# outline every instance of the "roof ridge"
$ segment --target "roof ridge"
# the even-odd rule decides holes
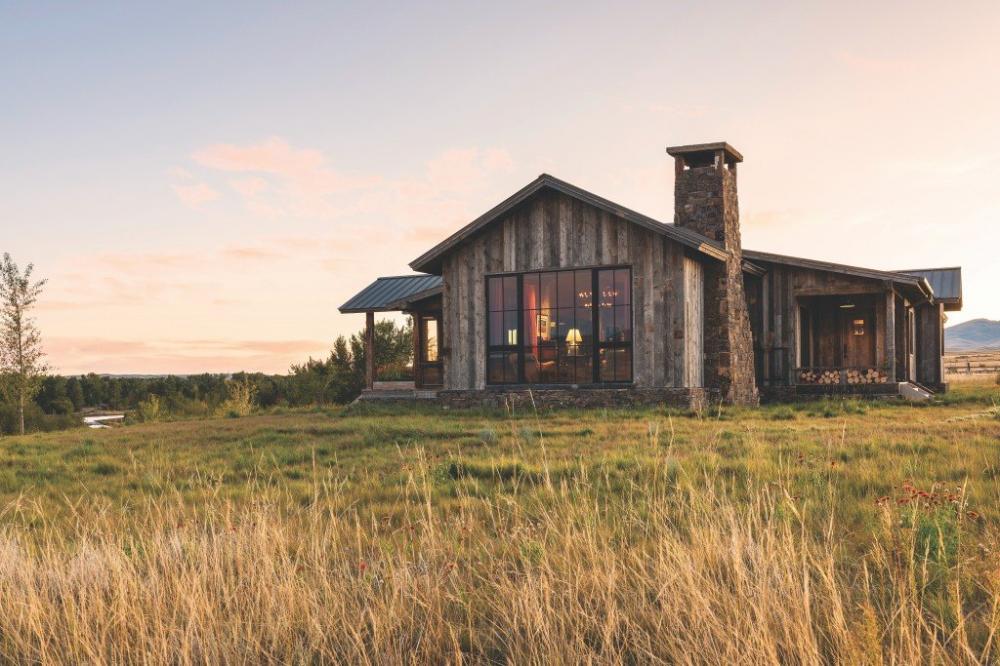
[[[524,202],[545,186],[618,216],[632,223],[663,234],[677,241],[716,259],[725,259],[726,253],[719,243],[699,233],[657,220],[546,173],[542,173],[535,179],[507,198],[455,232],[411,262],[410,266],[416,270],[418,266],[427,266],[447,251],[502,215]]]

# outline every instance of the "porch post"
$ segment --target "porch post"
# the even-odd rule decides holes
[[[896,343],[895,320],[895,292],[891,287],[886,294],[885,313],[885,347],[887,372],[890,382],[898,382],[896,372]]]
[[[422,334],[421,329],[421,322],[419,313],[411,312],[412,331],[413,349],[413,370],[414,384],[415,388],[421,388],[423,383],[422,377],[421,354],[422,343],[421,338]]]
[[[374,315],[374,311],[366,311],[366,323],[364,343],[365,353],[365,369],[366,389],[372,391],[375,377],[375,338]]]
[[[938,303],[933,304],[928,303],[917,306],[917,381],[933,387],[943,383],[942,362],[942,336],[944,313],[942,304]]]

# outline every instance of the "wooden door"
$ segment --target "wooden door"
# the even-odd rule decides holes
[[[874,310],[870,308],[859,308],[841,309],[841,335],[844,367],[854,367],[867,368],[876,366],[875,323]]]
[[[440,318],[435,314],[419,314],[418,319],[418,347],[417,362],[419,366],[415,374],[416,384],[419,387],[433,388],[442,386],[443,380],[443,371],[440,352],[441,333]]]

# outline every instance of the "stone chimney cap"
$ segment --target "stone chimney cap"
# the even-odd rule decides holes
[[[720,150],[724,151],[727,162],[736,163],[743,161],[743,156],[734,148],[725,141],[708,143],[695,144],[667,147],[666,152],[670,155],[675,157],[684,156],[704,156],[711,155]]]

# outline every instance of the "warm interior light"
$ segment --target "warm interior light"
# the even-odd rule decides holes
[[[845,304],[841,304],[839,307],[843,309],[850,309],[855,307],[855,304],[851,303],[847,303]]]
[[[517,345],[517,329],[508,329],[507,333],[508,343],[510,345]]]
[[[579,329],[575,328],[572,328],[568,331],[566,339],[568,350],[571,355],[577,355],[579,352],[580,344],[582,341],[582,335]]]

